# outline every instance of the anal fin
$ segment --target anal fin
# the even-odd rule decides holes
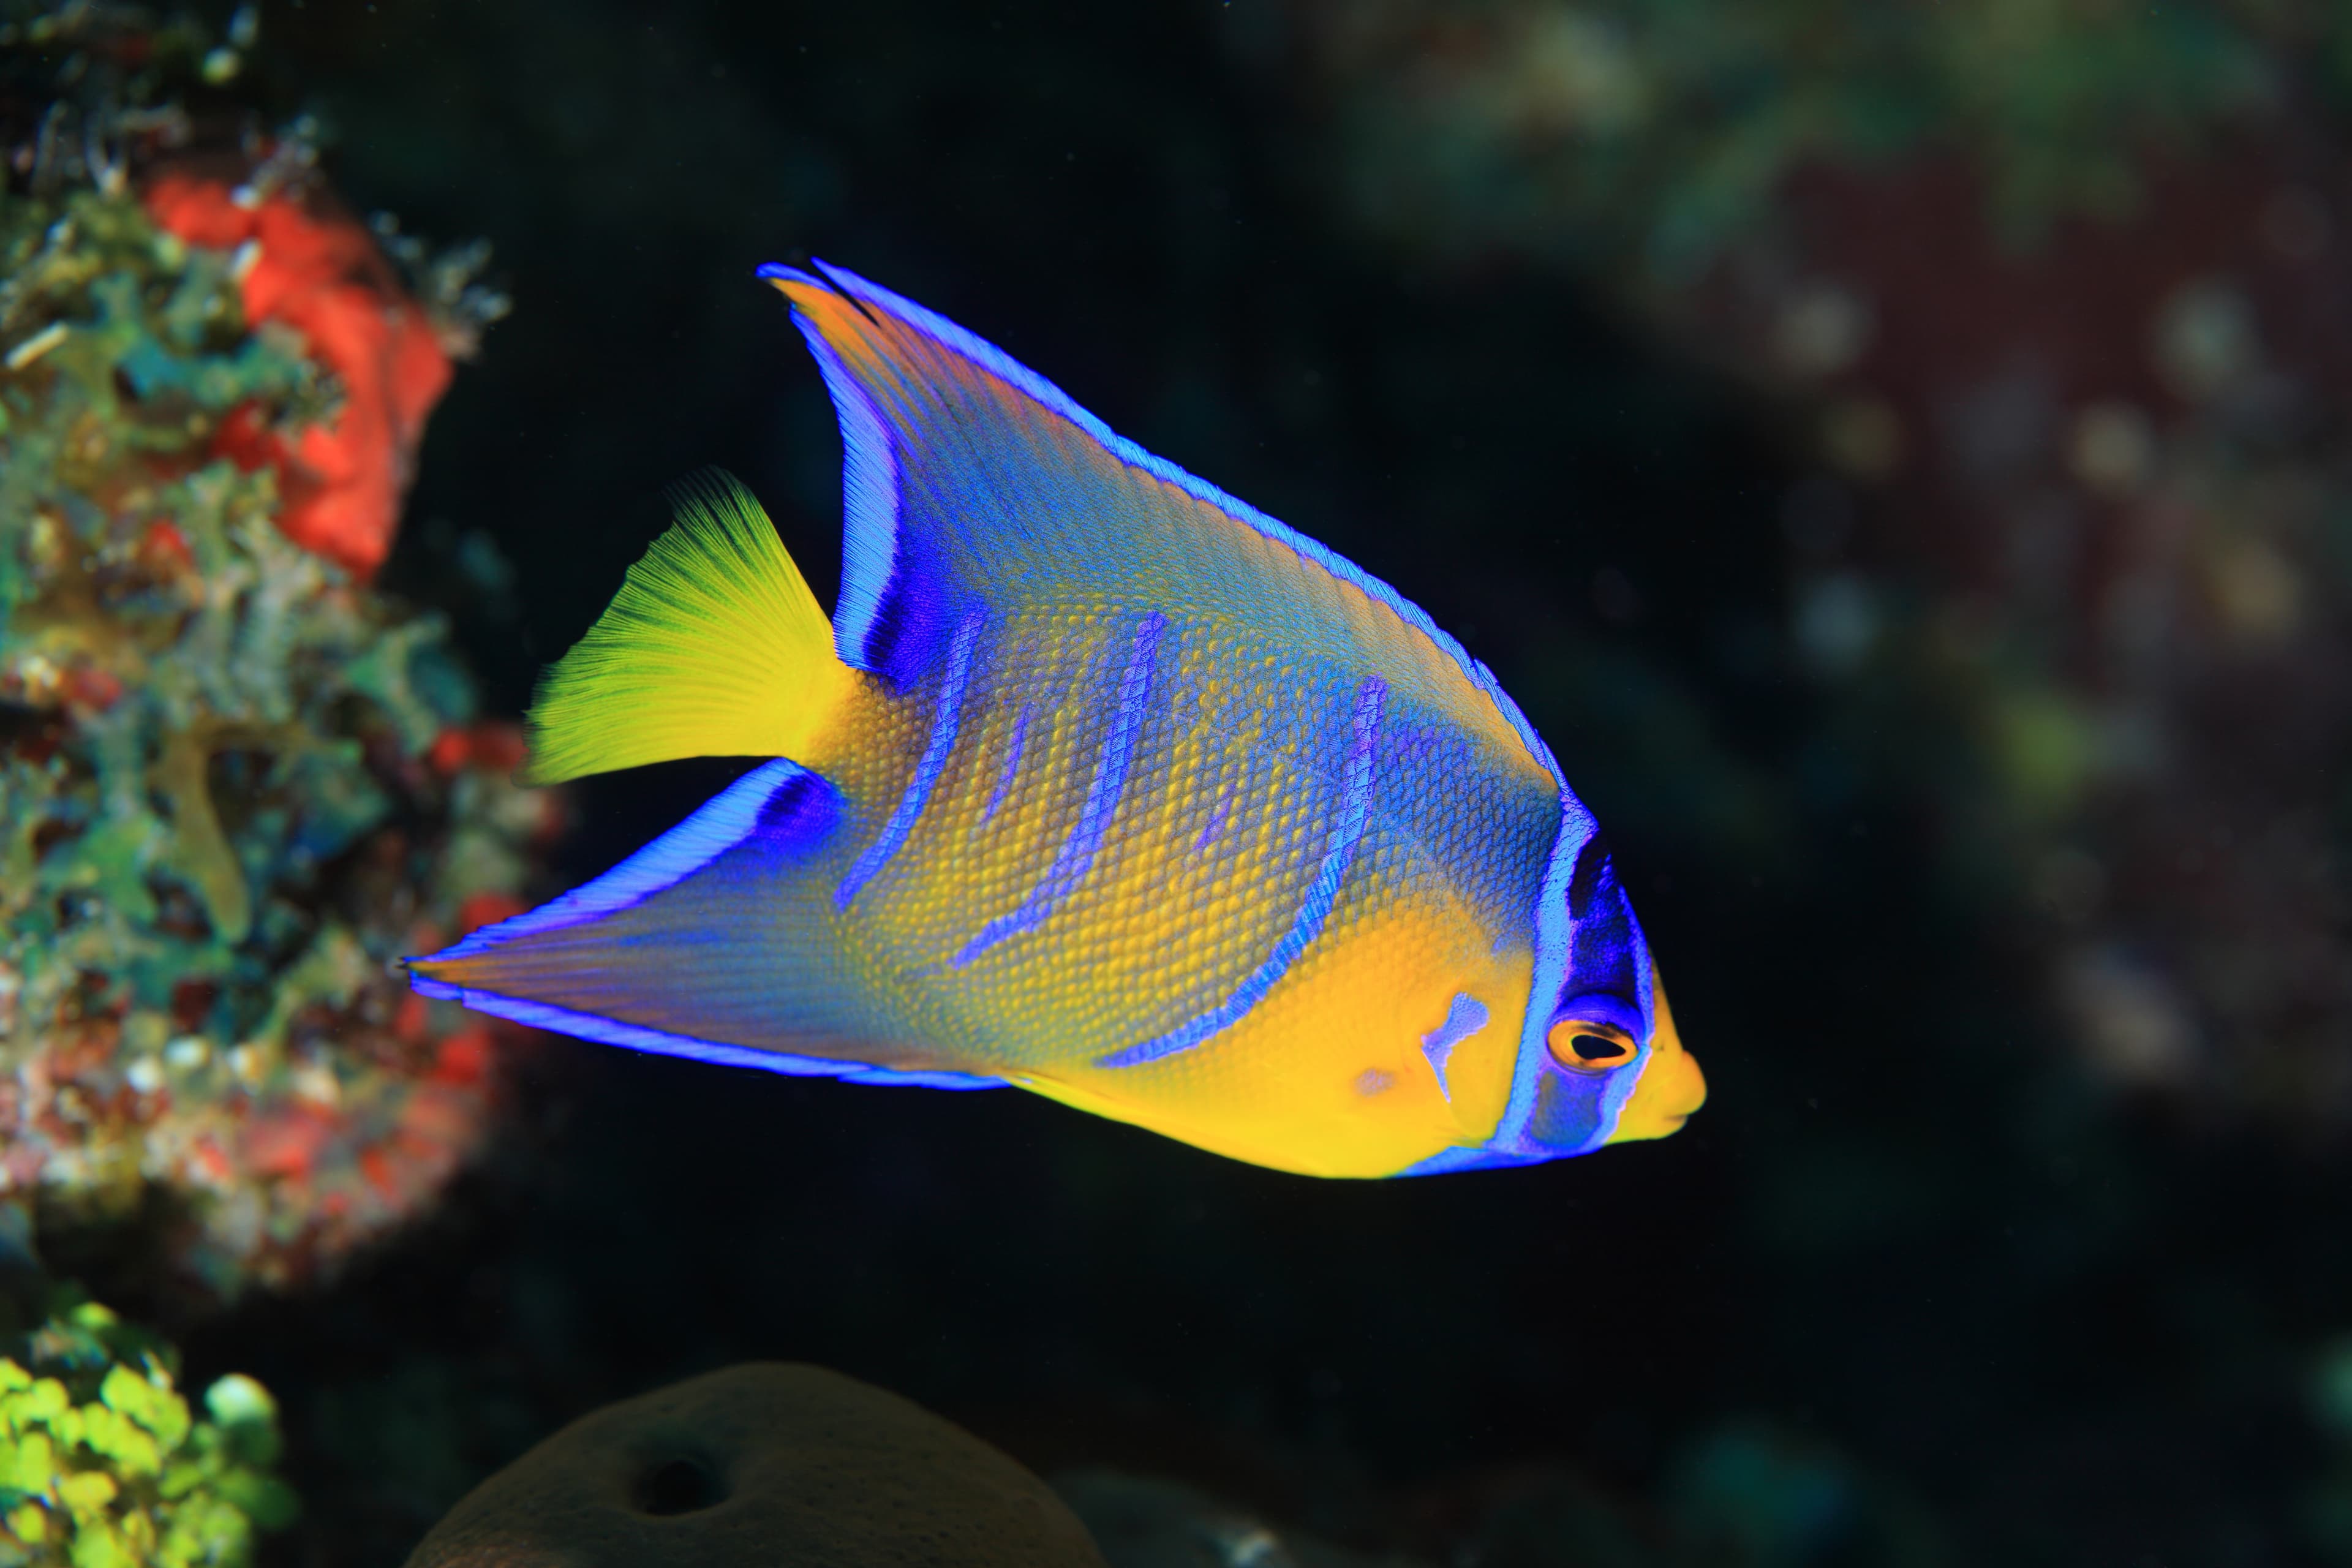
[[[838,820],[839,797],[826,779],[782,758],[756,768],[614,869],[541,907],[473,932],[446,951],[407,963],[413,989],[492,1016],[627,1048],[790,1074],[957,1089],[997,1088],[1001,1080],[859,1046],[881,1010],[859,1007],[850,965],[826,965],[826,879],[811,874]]]

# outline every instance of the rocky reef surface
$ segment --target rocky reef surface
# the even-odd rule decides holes
[[[471,681],[441,622],[372,590],[367,579],[391,542],[426,414],[502,301],[471,280],[478,252],[401,270],[372,228],[341,210],[318,176],[303,128],[225,134],[217,99],[187,109],[175,94],[234,74],[235,50],[120,8],[78,5],[10,20],[0,39],[18,94],[51,82],[54,97],[10,101],[7,196],[0,205],[0,1200],[32,1211],[43,1234],[127,1226],[149,1238],[156,1271],[215,1300],[314,1278],[437,1194],[490,1124],[500,1055],[516,1037],[409,997],[391,962],[512,910],[558,817],[554,798],[513,785],[518,732],[478,717]]]

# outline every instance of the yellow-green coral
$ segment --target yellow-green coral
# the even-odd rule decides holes
[[[231,1568],[250,1562],[257,1534],[289,1521],[296,1509],[291,1492],[270,1473],[279,1449],[274,1403],[260,1384],[238,1373],[218,1379],[205,1394],[205,1415],[197,1417],[175,1385],[170,1352],[97,1303],[68,1301],[44,1324],[0,1357],[0,1568]]]

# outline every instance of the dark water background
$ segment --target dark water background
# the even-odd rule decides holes
[[[1038,1467],[1103,1458],[1177,1474],[1360,1543],[1419,1545],[1455,1500],[1517,1465],[1559,1464],[1638,1510],[1667,1506],[1694,1454],[1732,1429],[1810,1455],[1971,1562],[2210,1564],[2303,1561],[2298,1513],[2326,1459],[2305,1402],[2314,1356],[2352,1321],[2343,1147],[2110,1089],[2079,1064],[2031,979],[2039,937],[1953,879],[1934,820],[1880,760],[1892,748],[1930,767],[1937,739],[1836,709],[1789,653],[1788,497],[1810,474],[1774,402],[1641,331],[1573,275],[1509,256],[1438,268],[1334,209],[1328,110],[1298,84],[1282,17],[1267,5],[313,4],[265,16],[270,90],[325,115],[337,188],[422,234],[488,237],[517,307],[436,414],[388,588],[450,609],[497,709],[520,710],[536,669],[583,630],[663,521],[661,487],[709,462],[749,481],[828,603],[838,553],[838,444],[816,373],[755,264],[812,253],[852,267],[996,341],[1129,435],[1348,554],[1429,609],[1517,693],[1612,835],[1712,1097],[1681,1136],[1540,1168],[1406,1183],[1328,1184],[1249,1168],[1014,1093],[960,1096],[793,1081],[549,1041],[520,1125],[436,1217],[320,1296],[254,1303],[190,1336],[191,1369],[242,1367],[280,1392],[310,1523],[279,1560],[391,1562],[454,1495],[566,1417],[678,1375],[750,1356],[822,1361],[950,1413]],[[563,869],[592,875],[698,803],[730,770],[683,764],[586,783]],[[505,599],[453,572],[450,542],[480,530],[513,566]],[[1824,1561],[1933,1561],[1858,1536]]]

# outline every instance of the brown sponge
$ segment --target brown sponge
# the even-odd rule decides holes
[[[887,1568],[901,1564],[941,1568],[1104,1568],[1087,1532],[1042,1481],[1002,1453],[908,1401],[817,1366],[754,1363],[712,1373],[597,1410],[551,1436],[466,1496],[415,1551],[407,1568]]]

